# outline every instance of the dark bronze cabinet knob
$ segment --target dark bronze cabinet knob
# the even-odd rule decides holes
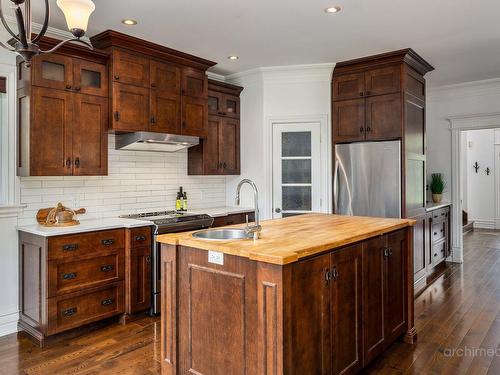
[[[75,160],[75,167],[78,168],[80,167],[80,160],[78,156]]]
[[[362,93],[361,91],[359,94],[360,97],[363,97],[364,95],[363,91]]]
[[[68,84],[66,85],[66,89],[69,89],[67,90],[71,89],[72,86]]]
[[[120,79],[119,75],[115,75],[114,78],[115,80],[119,80]]]

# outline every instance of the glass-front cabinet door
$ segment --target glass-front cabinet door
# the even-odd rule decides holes
[[[222,110],[226,116],[232,117],[239,118],[240,114],[240,102],[239,97],[231,95],[224,95],[222,104],[223,104]]]
[[[33,85],[41,87],[65,90],[73,90],[73,59],[66,56],[55,54],[49,54],[47,55],[39,55],[34,57],[32,62],[33,80]]]
[[[108,96],[108,82],[107,69],[106,65],[83,60],[77,60],[75,59],[73,63],[74,71],[74,91],[85,94],[101,96]]]
[[[222,110],[222,106],[223,96],[221,93],[209,90],[208,95],[208,109],[209,115],[221,115]]]
[[[273,124],[273,217],[276,218],[321,211],[321,203],[320,150],[320,123],[288,123],[286,124]]]

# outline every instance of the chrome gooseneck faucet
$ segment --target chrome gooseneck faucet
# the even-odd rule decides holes
[[[253,188],[254,194],[254,207],[255,223],[252,227],[248,225],[248,215],[247,218],[247,224],[245,230],[249,236],[253,236],[254,240],[256,240],[259,238],[262,228],[260,224],[259,218],[258,197],[258,190],[256,184],[252,180],[248,179],[244,179],[239,182],[237,187],[236,198],[236,205],[240,205],[240,191],[243,184],[249,184]]]

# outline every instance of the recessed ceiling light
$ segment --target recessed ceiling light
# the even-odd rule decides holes
[[[327,13],[332,14],[334,13],[337,13],[341,11],[341,7],[339,6],[332,6],[334,7],[329,7],[324,10],[326,14]]]
[[[238,60],[239,58],[239,57],[235,55],[232,55],[227,57],[229,60]]]
[[[133,25],[137,25],[138,22],[136,20],[132,19],[125,19],[121,21],[123,24],[131,26]]]

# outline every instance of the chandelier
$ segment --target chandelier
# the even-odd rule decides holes
[[[57,0],[57,4],[64,14],[68,28],[75,38],[63,40],[53,48],[49,50],[41,50],[37,42],[43,37],[47,30],[48,26],[50,10],[49,9],[49,0],[45,0],[45,16],[43,25],[39,33],[32,40],[32,25],[31,0],[9,0],[12,2],[16,20],[18,33],[13,32],[6,21],[0,3],[0,19],[4,27],[13,38],[8,45],[0,42],[0,46],[21,56],[29,67],[33,56],[53,52],[68,42],[77,42],[82,44],[91,49],[93,49],[92,45],[86,41],[81,39],[85,34],[91,13],[95,10],[95,6],[92,0]],[[20,7],[24,3],[24,12]]]

